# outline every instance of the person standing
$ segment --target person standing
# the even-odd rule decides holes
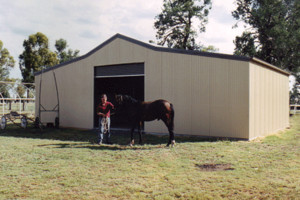
[[[98,143],[100,146],[103,142],[103,135],[105,135],[105,143],[110,144],[112,144],[110,140],[110,116],[111,110],[115,109],[114,108],[114,106],[111,102],[107,101],[107,97],[106,94],[103,94],[99,97],[101,98],[101,102],[97,107],[97,114],[99,117],[99,122],[98,139]]]

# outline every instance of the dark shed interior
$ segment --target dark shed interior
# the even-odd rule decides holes
[[[117,94],[128,95],[138,100],[143,101],[144,99],[144,77],[143,72],[140,71],[134,74],[134,72],[127,70],[127,73],[122,72],[123,74],[114,75],[118,72],[117,67],[122,66],[123,71],[125,67],[132,69],[136,67],[144,68],[144,64],[135,64],[134,66],[130,65],[120,65],[107,68],[108,69],[110,68],[109,72],[102,72],[107,69],[101,67],[100,70],[95,67],[94,90],[94,127],[98,127],[98,121],[99,119],[96,113],[96,109],[98,105],[101,102],[100,97],[104,92],[107,96],[109,101],[117,107],[111,116],[111,128],[126,128],[130,127],[130,125],[127,118],[126,113],[119,109],[116,104],[114,96]],[[114,73],[108,75],[110,76],[99,75],[100,74]],[[112,72],[115,70],[117,72]]]

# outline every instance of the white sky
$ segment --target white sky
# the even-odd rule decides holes
[[[18,58],[23,50],[23,42],[28,36],[37,32],[41,32],[47,36],[49,40],[51,49],[54,50],[55,41],[61,38],[66,39],[70,48],[80,50],[80,55],[84,55],[97,46],[117,33],[145,42],[151,40],[155,40],[154,19],[161,11],[163,0],[153,0],[149,1],[133,0],[75,0],[71,1],[63,0],[0,0],[0,39],[4,44],[16,61],[15,69],[11,71],[11,77],[17,78],[21,78],[19,69]],[[241,34],[243,30],[242,24],[239,28],[231,29],[236,22],[230,13],[235,9],[234,0],[212,0],[213,7],[209,15],[209,21],[206,27],[206,32],[198,35],[198,41],[205,45],[212,45],[219,49],[220,53],[232,54],[234,49],[233,41],[237,35]]]

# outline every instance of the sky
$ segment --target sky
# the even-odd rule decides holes
[[[14,78],[21,78],[18,56],[25,50],[22,45],[24,40],[28,38],[29,35],[41,32],[47,36],[49,40],[50,47],[54,52],[54,47],[55,41],[61,38],[66,39],[70,49],[76,49],[80,50],[80,55],[84,55],[117,33],[148,43],[149,40],[155,40],[155,31],[154,26],[155,16],[161,12],[162,8],[163,0],[153,0],[149,1],[133,0],[74,0],[70,1],[64,0],[0,0],[0,39],[16,61],[15,67],[11,71],[10,76]],[[234,0],[212,0],[212,9],[209,14],[208,23],[206,26],[206,32],[198,35],[197,41],[206,46],[212,45],[219,49],[219,53],[233,54],[234,48],[233,40],[243,32],[243,26],[233,29],[236,22],[231,13],[235,8]]]

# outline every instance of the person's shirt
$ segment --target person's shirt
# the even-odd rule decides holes
[[[110,117],[110,112],[113,108],[114,110],[114,105],[110,102],[107,101],[104,106],[101,102],[98,106],[97,109],[97,113],[101,112],[101,113],[105,114],[105,117]]]

